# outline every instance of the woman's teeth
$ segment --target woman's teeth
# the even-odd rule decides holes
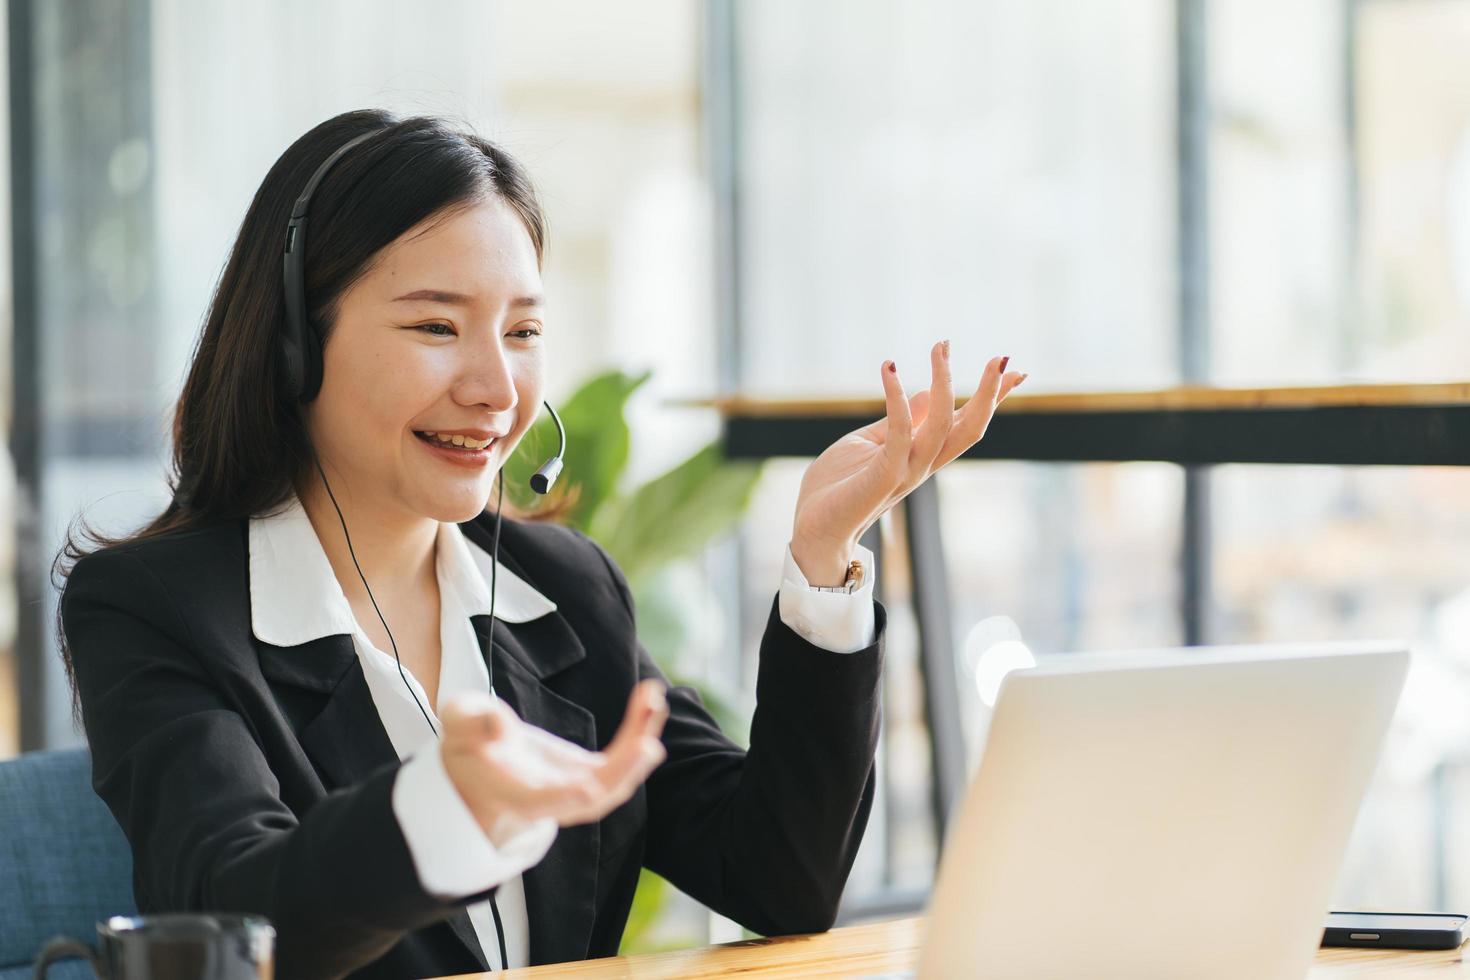
[[[493,443],[494,439],[479,440],[461,435],[451,435],[429,431],[415,433],[427,440],[448,446],[450,445],[470,450],[478,450],[486,448]]]

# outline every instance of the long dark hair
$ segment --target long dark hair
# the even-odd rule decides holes
[[[423,116],[400,119],[376,109],[346,112],[317,125],[290,145],[269,170],[248,208],[211,301],[174,414],[170,488],[176,495],[165,510],[138,531],[110,538],[75,517],[52,567],[52,584],[61,591],[76,562],[90,552],[272,511],[286,503],[315,460],[300,405],[286,396],[278,339],[285,320],[282,263],[284,235],[293,204],[313,172],[335,149],[362,133],[376,132],[334,165],[313,194],[305,267],[306,301],[310,317],[329,337],[343,293],[357,281],[379,251],[420,222],[497,195],[517,211],[529,232],[540,265],[546,246],[545,218],[526,172],[505,150],[440,118]],[[79,709],[71,659],[57,605],[56,637],[73,695],[73,714]],[[548,507],[533,516],[553,516],[560,508]]]

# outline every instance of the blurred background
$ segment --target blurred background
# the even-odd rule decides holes
[[[1010,354],[1030,393],[1466,380],[1470,359],[1470,0],[893,0],[522,2],[11,0],[8,8],[6,259],[0,266],[8,382],[0,633],[0,755],[79,744],[55,647],[49,566],[73,517],[120,533],[163,509],[170,414],[215,280],[258,181],[289,142],[329,115],[364,106],[446,115],[502,144],[529,166],[549,215],[550,398],[581,404],[588,438],[603,405],[631,435],[628,459],[580,515],[590,529],[622,540],[672,488],[681,501],[656,554],[613,553],[638,568],[638,599],[659,659],[707,693],[737,734],[751,709],[759,636],[771,605],[804,459],[724,463],[706,450],[721,434],[720,413],[688,402],[714,396],[877,397],[880,362],[893,357],[911,389],[926,382],[928,345],[949,336],[957,378],[977,378],[987,356]],[[1470,471],[1458,467],[1062,463],[957,462],[937,478],[953,667],[969,757],[984,726],[984,680],[1016,655],[1206,643],[1410,637],[1416,665],[1338,884],[1338,906],[1465,909],[1470,898]],[[846,893],[846,918],[918,907],[933,877],[939,841],[906,526],[897,514],[880,525],[879,581],[890,612],[881,795]],[[639,949],[734,938],[739,930],[651,882],[628,940]]]

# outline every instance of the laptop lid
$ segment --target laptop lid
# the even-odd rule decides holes
[[[1003,684],[976,773],[951,822],[931,904],[919,977],[1298,978],[1310,967],[1345,847],[1401,690],[1409,659],[1405,643],[1189,649],[1121,655],[1082,655],[1009,675]]]

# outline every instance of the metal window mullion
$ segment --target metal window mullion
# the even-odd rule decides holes
[[[1210,373],[1209,300],[1209,142],[1210,114],[1207,51],[1207,0],[1176,0],[1176,61],[1178,324],[1180,381],[1187,384],[1208,382]],[[1208,468],[1189,464],[1184,468],[1180,557],[1181,580],[1180,615],[1184,643],[1191,646],[1205,642],[1208,635],[1207,614],[1210,602],[1211,538]]]

